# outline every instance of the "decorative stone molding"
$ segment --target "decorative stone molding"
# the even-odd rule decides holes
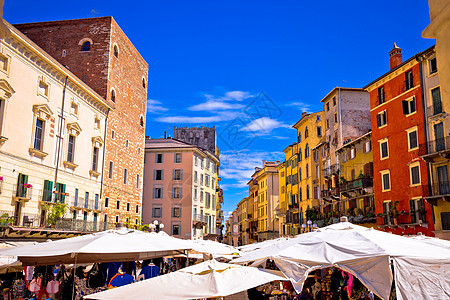
[[[68,134],[70,135],[77,136],[81,133],[82,129],[81,128],[77,122],[72,122],[74,123],[69,123],[67,124]]]
[[[51,116],[53,113],[47,104],[42,104],[40,105],[33,105],[33,109],[35,116],[44,120],[49,120]]]
[[[101,137],[99,136],[95,136],[97,137],[92,137],[92,140],[93,146],[98,148],[102,147],[103,143],[103,141]]]
[[[43,158],[47,156],[49,154],[38,149],[33,148],[29,148],[29,153],[33,156],[40,157],[38,158]]]
[[[4,79],[0,79],[0,98],[7,100],[9,100],[9,99],[15,92],[11,85],[5,80]]]

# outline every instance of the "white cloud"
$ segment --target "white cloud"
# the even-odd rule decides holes
[[[237,110],[242,109],[246,106],[236,103],[232,103],[236,101],[241,101],[245,99],[253,96],[249,92],[241,91],[230,91],[221,96],[217,96],[209,94],[203,94],[207,101],[187,108],[192,111],[206,111],[229,110]]]
[[[311,113],[312,112],[311,107],[311,105],[301,102],[293,102],[285,105],[289,106],[293,106],[297,108],[299,110],[303,112]]]
[[[221,187],[225,189],[236,188],[247,188],[247,184],[255,170],[255,167],[262,167],[262,160],[270,161],[283,160],[285,155],[283,152],[273,152],[242,150],[238,151],[228,150],[220,153],[221,160],[220,173],[220,177],[227,179],[229,183],[225,184],[221,184]]]
[[[244,131],[246,131],[255,132],[256,134],[263,135],[270,133],[273,129],[278,128],[291,128],[291,126],[285,124],[274,119],[273,119],[266,117],[261,117],[263,118],[256,119],[251,122],[239,130]]]
[[[168,108],[161,106],[162,103],[160,101],[152,99],[148,99],[147,102],[147,111],[150,113],[161,113],[169,110],[168,109]]]
[[[240,104],[232,103],[228,103],[223,101],[219,101],[209,100],[207,101],[190,107],[187,109],[194,111],[205,111],[226,110],[230,110],[241,109],[245,107],[244,105]]]

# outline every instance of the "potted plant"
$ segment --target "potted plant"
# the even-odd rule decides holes
[[[8,213],[3,213],[0,217],[0,225],[4,225],[5,226],[9,224],[10,222],[10,218]]]
[[[47,204],[42,208],[47,211],[47,224],[54,228],[56,224],[56,222],[62,218],[66,212],[67,206],[66,204],[59,202],[57,202],[53,204]]]

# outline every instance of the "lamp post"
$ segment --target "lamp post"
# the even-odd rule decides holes
[[[314,223],[314,225],[311,220],[308,220],[305,225],[305,223],[304,223],[301,225],[303,229],[304,234],[308,229],[308,232],[314,231],[313,230],[317,229],[318,225]]]
[[[159,223],[158,220],[154,220],[152,224],[151,222],[149,225],[149,228],[154,232],[158,233],[160,231],[164,228],[164,224],[163,223]]]

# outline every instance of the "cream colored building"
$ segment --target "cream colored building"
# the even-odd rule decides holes
[[[69,206],[65,216],[66,222],[55,225],[65,229],[98,230],[104,217],[102,213],[101,186],[103,167],[103,149],[106,119],[108,112],[113,106],[76,77],[68,70],[11,25],[6,24],[12,33],[0,42],[0,208],[2,215],[8,215],[12,224],[40,227],[46,225],[45,203],[63,202]]]

